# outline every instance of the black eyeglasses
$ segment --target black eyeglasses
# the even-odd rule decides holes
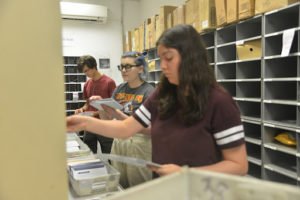
[[[125,71],[130,71],[132,67],[135,67],[139,65],[124,64],[120,64],[122,65],[118,65],[118,69],[119,71],[123,71],[125,68]]]

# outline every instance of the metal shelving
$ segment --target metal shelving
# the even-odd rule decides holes
[[[249,19],[205,33],[201,33],[202,38],[208,47],[209,55],[214,55],[214,68],[217,80],[233,97],[240,109],[245,132],[246,147],[248,152],[249,170],[249,175],[253,177],[300,186],[300,56],[300,4],[296,3],[285,8],[259,15]],[[257,39],[261,40],[261,45],[262,57],[258,58],[243,60],[238,60],[236,45],[248,41],[256,40]],[[283,36],[286,30],[293,28],[295,32],[289,55],[285,56],[281,56],[283,41]],[[280,133],[289,133],[292,137],[296,139],[296,146],[288,146],[279,142],[273,138]]]
[[[81,107],[85,104],[85,100],[83,100],[83,85],[86,81],[86,77],[84,73],[79,72],[77,65],[77,61],[80,57],[69,56],[65,56],[64,59],[64,68],[65,86],[65,90],[66,102],[65,100],[66,106],[66,114],[67,116],[73,114],[76,109]]]
[[[249,176],[266,180],[296,185],[300,186],[300,56],[300,2],[287,7],[256,16],[212,31],[200,33],[207,50],[210,64],[214,70],[217,82],[221,84],[233,97],[240,109],[245,132],[245,138],[248,155],[249,167]],[[256,40],[261,40],[261,57],[255,58],[239,59],[237,55],[237,50],[236,46],[245,42],[250,42]],[[150,72],[147,80],[157,86],[161,72],[159,65],[160,61],[157,55],[156,49],[150,49],[148,52],[149,61],[155,62],[155,69]],[[281,56],[283,37],[285,31],[292,28],[295,32],[289,55],[285,56]],[[296,139],[297,146],[287,146],[276,141],[274,137],[283,132],[287,132]]]

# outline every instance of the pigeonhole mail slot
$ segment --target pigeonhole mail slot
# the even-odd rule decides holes
[[[238,59],[241,60],[253,59],[257,58],[261,58],[262,54],[261,43],[261,39],[256,39],[258,40],[244,41],[238,41],[236,44]]]

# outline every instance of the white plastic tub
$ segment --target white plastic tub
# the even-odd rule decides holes
[[[296,187],[283,184],[274,183],[246,177],[233,176],[224,174],[201,171],[193,169],[184,169],[182,172],[166,176],[128,189],[122,192],[106,199],[115,200],[152,200],[156,199],[171,200],[247,200],[300,200],[300,189]]]

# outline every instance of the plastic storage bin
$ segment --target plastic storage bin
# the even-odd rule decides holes
[[[91,154],[91,152],[88,146],[78,137],[76,133],[70,133],[68,134],[67,135],[67,142],[70,141],[68,142],[72,141],[76,141],[79,145],[79,150],[77,151],[72,151],[68,152],[67,150],[67,154],[68,158],[74,158],[78,157],[87,156]]]
[[[299,188],[292,186],[259,180],[253,178],[233,176],[223,174],[201,171],[193,169],[186,169],[181,172],[160,178],[128,189],[123,192],[107,198],[110,200],[151,200],[155,199],[172,200],[176,199],[185,200],[212,200],[210,199],[219,200],[254,200],[252,199],[261,200],[300,200],[300,192]]]
[[[118,191],[120,174],[118,171],[108,164],[106,162],[105,164],[108,173],[105,175],[99,176],[92,179],[76,180],[69,174],[69,180],[72,187],[75,193],[79,196],[89,195],[99,193],[106,193],[111,192]]]

